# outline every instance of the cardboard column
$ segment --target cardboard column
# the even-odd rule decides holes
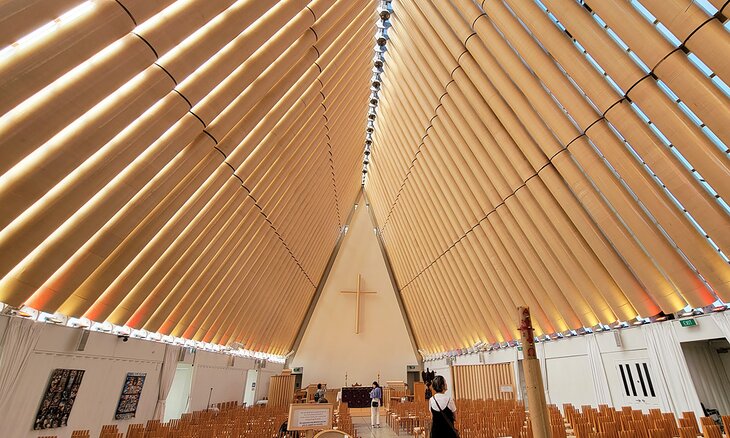
[[[537,357],[534,339],[534,332],[532,326],[529,307],[518,307],[519,327],[523,349],[523,366],[525,375],[526,387],[526,393],[528,402],[529,412],[534,438],[550,438],[549,417],[540,367],[540,363]]]

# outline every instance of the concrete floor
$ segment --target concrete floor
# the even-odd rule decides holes
[[[381,428],[372,428],[370,424],[370,417],[353,417],[353,424],[355,425],[358,436],[365,438],[386,438],[399,437],[387,424],[384,417],[381,415]]]

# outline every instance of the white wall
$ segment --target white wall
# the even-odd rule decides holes
[[[545,384],[549,403],[560,405],[567,402],[577,406],[585,404],[596,406],[597,402],[592,373],[589,362],[586,338],[578,336],[540,344],[538,348],[545,348]],[[647,363],[654,386],[660,385],[655,368],[662,366],[650,360],[643,331],[645,326],[624,329],[619,331],[620,347],[617,343],[614,331],[595,334],[601,354],[601,360],[605,369],[612,401],[615,406],[632,406],[640,409],[659,408],[659,388],[655,388],[658,397],[626,396],[618,365],[625,364]],[[676,333],[680,343],[701,340],[722,338],[723,334],[712,315],[697,317],[698,326],[689,328],[677,328]],[[454,364],[497,363],[514,362],[516,357],[521,361],[522,353],[510,348],[477,354],[465,355],[454,358]],[[436,361],[427,361],[423,365],[444,376],[451,385],[451,371],[444,358]],[[674,324],[679,325],[679,321],[668,321],[661,324]]]
[[[12,437],[56,435],[60,438],[69,437],[73,429],[90,429],[92,436],[97,436],[102,424],[116,424],[125,432],[128,424],[146,421],[152,417],[157,400],[159,376],[165,345],[156,343],[131,339],[125,342],[113,335],[91,332],[84,352],[75,351],[82,330],[46,325],[36,348],[22,374],[18,391],[7,415],[17,421],[1,425],[4,430],[2,436]],[[52,371],[57,368],[84,369],[85,373],[66,427],[41,431],[32,431],[33,424]],[[121,421],[114,420],[114,414],[127,372],[147,373],[135,419]]]
[[[160,369],[164,358],[165,344],[131,338],[126,342],[114,335],[91,331],[84,351],[75,350],[83,330],[45,324],[40,339],[20,377],[19,389],[15,395],[7,416],[16,420],[0,425],[0,437],[35,437],[54,434],[60,438],[69,438],[73,430],[90,429],[92,437],[97,436],[103,424],[116,424],[124,433],[129,423],[143,423],[152,418],[158,395]],[[234,401],[242,402],[248,369],[254,369],[254,360],[245,358],[237,358],[231,363],[232,356],[201,351],[195,353],[187,352],[181,365],[192,371],[191,400],[188,410],[200,410],[206,407],[211,388],[213,388],[211,403]],[[52,371],[57,368],[80,369],[86,370],[66,427],[36,431],[31,430]],[[135,419],[115,422],[114,415],[125,378],[128,372],[147,374]],[[257,400],[266,397],[268,389],[268,376],[280,373],[283,367],[279,364],[268,363],[262,376],[267,376],[265,383],[257,385]],[[4,332],[8,318],[0,315],[0,338]]]
[[[193,377],[191,391],[191,404],[188,408],[188,412],[206,409],[209,396],[211,403],[234,401],[242,404],[245,384],[248,370],[254,368],[254,363],[253,359],[240,358],[203,351],[196,351],[193,367]]]
[[[279,375],[283,369],[283,364],[268,363],[266,367],[259,370],[257,378],[256,393],[255,400],[257,401],[265,399],[268,397],[268,393],[270,381],[271,377],[275,375]]]
[[[303,367],[302,387],[315,383],[325,383],[331,388],[344,386],[346,373],[348,386],[357,383],[367,386],[380,376],[380,381],[407,381],[407,366],[418,364],[396,296],[367,208],[361,201],[355,213],[313,313],[304,333],[301,343],[291,363],[292,368]],[[362,277],[361,290],[377,292],[361,296],[360,321],[360,334],[355,334],[355,323],[356,299],[354,294],[344,295],[340,291],[355,291],[359,273]]]

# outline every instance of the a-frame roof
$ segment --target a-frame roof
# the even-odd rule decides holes
[[[730,5],[721,0],[373,0],[0,0],[0,302],[208,343],[241,345],[246,349],[282,355],[291,348],[363,179],[419,349],[432,353],[515,339],[517,305],[530,305],[538,334],[560,334],[730,301],[729,246],[730,39],[727,21]]]

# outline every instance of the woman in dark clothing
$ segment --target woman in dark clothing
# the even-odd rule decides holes
[[[432,421],[431,438],[456,438],[458,435],[454,425],[456,408],[453,399],[444,393],[447,389],[447,385],[443,376],[436,376],[433,381],[432,386],[435,393],[429,401],[432,417]]]

